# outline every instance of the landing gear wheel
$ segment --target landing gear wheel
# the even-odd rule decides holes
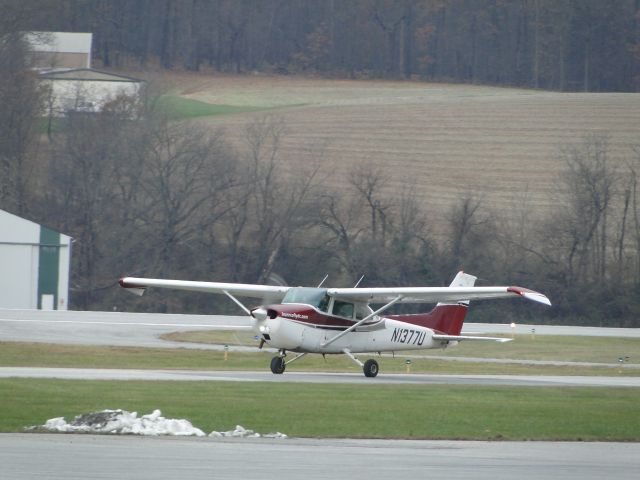
[[[373,359],[369,359],[364,363],[363,370],[366,377],[376,377],[378,373],[379,369],[378,363],[374,360]]]
[[[282,374],[285,370],[285,361],[284,357],[278,356],[272,358],[270,367],[273,374]]]

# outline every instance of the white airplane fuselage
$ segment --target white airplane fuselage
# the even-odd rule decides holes
[[[433,339],[434,330],[429,328],[383,317],[377,317],[325,346],[324,344],[346,329],[349,321],[315,311],[316,315],[310,315],[309,307],[301,305],[300,313],[290,311],[262,319],[253,318],[253,326],[257,334],[270,346],[277,349],[297,352],[339,354],[347,350],[354,353],[443,348],[454,342],[442,341]],[[344,323],[344,326],[329,325],[325,323]],[[276,306],[272,311],[281,310]],[[319,321],[318,316],[324,317]]]

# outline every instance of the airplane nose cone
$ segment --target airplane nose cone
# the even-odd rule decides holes
[[[251,313],[251,314],[256,320],[261,321],[265,320],[266,319],[268,315],[268,311],[265,309],[261,307],[254,309]]]

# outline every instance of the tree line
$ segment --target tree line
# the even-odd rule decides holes
[[[38,0],[38,13],[29,24],[31,29],[94,32],[94,59],[108,67],[155,66],[193,70],[210,69],[221,72],[245,72],[308,73],[355,78],[402,78],[518,86],[575,91],[637,91],[640,86],[640,1],[633,0],[226,0]]]

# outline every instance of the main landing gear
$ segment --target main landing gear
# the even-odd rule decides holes
[[[379,367],[377,361],[373,359],[369,359],[364,363],[363,367],[363,371],[365,376],[368,377],[376,377],[378,373],[379,369]]]
[[[363,363],[353,355],[350,351],[346,349],[342,351],[351,359],[361,367],[362,367],[364,375],[371,378],[376,377],[379,371],[379,366],[376,360],[372,359],[368,359],[365,363]],[[289,364],[307,354],[303,353],[298,355],[289,361],[285,361],[286,354],[286,350],[280,350],[279,355],[272,358],[270,366],[272,373],[276,374],[280,374],[284,373],[287,364]]]
[[[372,359],[368,359],[364,364],[348,350],[344,348],[343,352],[352,360],[357,364],[362,367],[365,376],[371,378],[376,377],[379,371],[379,366],[376,360]]]

